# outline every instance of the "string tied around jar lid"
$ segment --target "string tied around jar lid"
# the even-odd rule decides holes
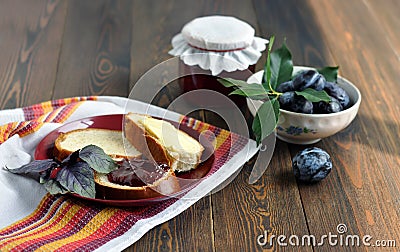
[[[196,49],[208,52],[227,52],[238,51],[246,49],[244,48],[246,47],[231,49],[220,50],[212,49],[207,49],[198,47],[193,45],[189,43],[188,44],[188,45]]]

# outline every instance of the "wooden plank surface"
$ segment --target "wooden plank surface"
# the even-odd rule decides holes
[[[222,191],[211,196],[212,203],[202,200],[186,211],[191,214],[183,214],[148,233],[133,246],[133,250],[154,249],[147,244],[156,239],[161,239],[162,235],[173,233],[178,240],[192,240],[191,237],[198,237],[204,242],[195,242],[178,244],[168,243],[160,250],[198,251],[210,251],[209,245],[212,241],[215,250],[220,251],[228,250],[247,251],[257,247],[263,249],[255,243],[257,236],[262,234],[264,225],[271,214],[278,219],[282,204],[266,204],[272,196],[266,196],[262,189],[264,185],[270,182],[265,176],[257,185],[246,185],[246,189],[241,188],[247,181],[252,167],[247,167],[247,172],[239,175],[233,184],[227,187]],[[171,30],[179,32],[183,25],[194,17],[198,16],[215,14],[226,15],[233,15],[245,20],[257,28],[257,20],[250,2],[227,1],[214,3],[208,2],[189,3],[185,1],[153,5],[151,1],[145,5],[154,7],[150,13],[146,12],[150,8],[145,8],[142,3],[134,8],[139,16],[135,19],[133,25],[133,48],[142,47],[145,42],[147,46],[145,50],[136,50],[132,49],[131,78],[133,82],[142,74],[156,62],[161,62],[171,57],[167,53],[170,48]],[[290,221],[280,229],[290,232],[308,233],[305,221],[300,214],[302,212],[299,195],[292,182],[292,189],[283,197],[289,201],[293,201],[297,204],[291,204],[290,211],[285,212],[285,217],[291,219],[298,224],[290,225]],[[232,207],[232,197],[238,198],[238,202],[247,199],[249,191],[261,191],[259,195],[249,202]],[[155,27],[156,30],[149,31],[148,27],[141,27],[141,23],[147,24],[157,17],[163,21],[159,27]],[[218,125],[224,123],[211,113],[205,113],[203,120]],[[255,218],[247,218],[246,213],[252,208],[263,209],[261,213]],[[170,102],[174,97],[171,93],[180,94],[174,88],[170,88],[163,100]],[[197,215],[198,208],[210,210],[209,214]],[[179,13],[185,14],[179,20],[172,18]],[[161,55],[151,60],[143,55]],[[178,228],[185,222],[185,232]],[[201,230],[198,226],[199,222],[204,226]],[[138,62],[138,59],[145,59],[145,61]],[[136,19],[141,22],[135,23]],[[249,208],[244,207],[248,204]],[[170,32],[164,36],[167,31]]]
[[[182,0],[178,1],[155,1],[157,0],[143,1],[138,0],[133,2],[132,29],[131,60],[130,87],[132,89],[140,77],[154,66],[172,57],[167,53],[171,48],[171,38],[180,31],[183,25],[187,22],[194,16],[198,16],[203,14],[202,1],[191,2]],[[183,213],[175,218],[155,228],[146,234],[137,242],[125,251],[213,251],[213,245],[212,210],[209,197],[204,197]],[[154,99],[154,104],[163,107],[168,107],[171,102],[182,93],[179,87],[178,81],[173,81],[166,86]],[[204,117],[202,113],[191,113],[190,116],[204,121]]]
[[[263,1],[254,0],[254,4],[261,33],[277,36],[274,48],[280,47],[284,40],[291,51],[294,64],[300,65],[320,67],[328,65],[335,65],[334,61],[328,46],[324,39],[324,34],[319,28],[314,11],[308,3],[303,1],[300,9],[298,1],[269,1],[269,4],[263,4]],[[325,187],[325,183],[312,186],[314,193],[308,196],[308,200],[304,200],[304,194],[298,191],[291,166],[291,157],[298,151],[306,147],[301,146],[289,145],[278,140],[277,145],[274,153],[274,157],[267,171],[269,180],[265,183],[275,185],[273,192],[279,191],[278,197],[271,201],[275,206],[278,210],[271,222],[272,226],[277,225],[280,229],[271,230],[274,235],[284,235],[288,238],[291,234],[300,237],[304,235],[314,234],[314,229],[309,222],[309,215],[314,215],[314,211],[308,214],[298,210],[310,201],[326,195],[318,193]],[[301,249],[307,250],[312,247],[302,246],[289,247],[278,247],[279,250],[297,251]],[[307,221],[303,223],[298,221],[303,218]],[[276,170],[270,176],[271,170]],[[291,218],[296,219],[296,221],[291,220]],[[275,161],[277,158],[280,162]],[[296,201],[298,196],[299,202]]]
[[[389,45],[395,52],[397,57],[400,58],[400,43],[399,36],[397,31],[400,26],[400,17],[399,13],[400,7],[400,2],[396,0],[377,1],[371,0],[364,1],[364,2],[373,21],[371,22],[377,23],[382,31],[386,35],[380,39],[386,39]]]
[[[333,156],[336,169],[332,180],[319,190],[315,187],[300,186],[303,201],[313,204],[304,204],[305,213],[309,222],[310,232],[319,235],[335,229],[335,224],[343,223],[347,225],[349,234],[370,235],[377,239],[394,239],[399,240],[400,232],[398,223],[400,210],[398,200],[400,179],[398,169],[400,167],[398,139],[392,137],[400,133],[399,122],[399,106],[395,106],[398,96],[394,96],[392,90],[398,89],[399,69],[399,60],[380,24],[376,22],[370,22],[370,17],[379,16],[383,17],[383,13],[377,13],[362,2],[337,1],[333,2],[325,1],[310,1],[318,22],[324,32],[324,37],[328,44],[337,64],[341,66],[340,74],[353,81],[360,89],[363,99],[357,120],[346,130],[328,139],[323,140],[319,145],[328,150]],[[338,36],[343,39],[345,43],[337,43]],[[336,19],[328,14],[332,12],[336,12]],[[320,195],[317,200],[313,195]],[[324,208],[323,213],[317,210]]]
[[[66,19],[65,29],[59,62],[56,85],[53,98],[93,95],[109,95],[128,96],[128,89],[130,62],[129,55],[130,55],[131,9],[131,1],[126,0],[74,1],[76,0],[68,1],[68,11]]]
[[[276,48],[286,39],[296,64],[313,66],[340,65],[340,74],[355,83],[363,94],[359,115],[347,129],[316,144],[330,153],[334,164],[334,169],[327,179],[318,184],[308,185],[296,182],[292,173],[291,160],[295,153],[305,147],[277,141],[273,158],[266,172],[257,183],[250,185],[248,180],[256,158],[244,166],[240,174],[224,189],[200,200],[186,211],[173,219],[152,229],[126,251],[297,251],[353,251],[378,250],[377,248],[336,246],[325,245],[321,247],[304,246],[270,247],[257,245],[257,237],[267,230],[276,235],[313,235],[317,237],[336,232],[337,224],[345,224],[349,235],[371,235],[374,239],[388,239],[400,242],[400,173],[400,149],[398,138],[400,131],[399,81],[400,77],[400,64],[399,2],[395,0],[378,1],[314,0],[297,1],[289,0],[208,1],[106,0],[95,1],[3,0],[0,5],[0,108],[13,108],[57,98],[88,95],[110,95],[127,96],[138,79],[150,68],[170,58],[171,38],[179,32],[184,24],[198,16],[217,14],[237,16],[255,27],[257,36],[277,35]],[[152,102],[165,108],[183,92],[174,80]],[[225,128],[225,121],[211,112],[197,111],[189,115]],[[246,119],[251,122],[252,117],[246,108],[241,108]],[[257,65],[257,70],[263,69],[264,55]]]
[[[282,174],[290,173],[289,159],[285,159],[286,145],[279,144],[276,148],[276,154],[271,162],[271,168],[254,184],[248,184],[249,177],[253,167],[253,163],[246,165],[233,181],[222,190],[212,195],[215,251],[259,251],[270,249],[269,244],[262,246],[256,243],[258,236],[263,235],[266,230],[281,234],[290,234],[295,233],[304,234],[308,233],[305,219],[302,215],[302,208],[299,193],[292,177],[282,181]],[[263,31],[262,23],[266,20],[261,18],[257,10],[257,4],[249,1],[231,1],[227,3],[222,1],[214,5],[218,13],[222,15],[232,15],[244,20],[254,27],[257,35],[268,38],[273,34]],[[219,126],[223,123],[211,113],[207,113],[206,120]],[[265,56],[259,62],[256,69],[263,69]],[[275,190],[280,190],[286,188],[279,196],[274,193]],[[248,120],[253,119],[246,114]],[[229,117],[223,119],[231,121]],[[280,221],[280,225],[274,225]]]
[[[1,1],[0,6],[0,76],[0,108],[12,108],[29,105],[51,99],[57,70],[58,58],[60,50],[66,12],[66,2],[42,0],[38,1]]]
[[[324,40],[324,35],[317,22],[315,22],[315,14],[310,5],[305,1],[287,0],[286,1],[272,0],[268,1],[268,4],[261,0],[253,0],[254,5],[261,34],[267,36],[276,35],[275,48],[279,48],[285,39],[288,46],[292,53],[293,63],[296,65],[318,66],[335,65],[327,44]]]

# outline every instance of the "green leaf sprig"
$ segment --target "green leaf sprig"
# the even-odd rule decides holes
[[[108,173],[114,170],[118,167],[117,163],[99,147],[94,145],[89,145],[72,153],[62,161],[54,159],[37,160],[15,169],[6,168],[9,172],[17,174],[26,174],[39,175],[41,184],[43,184],[47,191],[51,194],[64,194],[69,192],[78,194],[85,197],[94,198],[96,193],[95,191],[94,172],[95,171],[102,173]]]
[[[277,125],[280,113],[280,105],[278,100],[282,93],[275,90],[280,84],[293,79],[293,66],[292,55],[284,40],[281,47],[272,52],[272,48],[276,37],[272,36],[269,41],[267,53],[267,58],[264,69],[264,73],[261,85],[257,84],[250,84],[244,81],[229,78],[219,79],[219,82],[226,87],[235,88],[229,95],[237,95],[244,96],[253,100],[259,100],[264,102],[257,111],[252,124],[252,128],[258,144],[275,130]],[[309,88],[302,91],[295,91],[296,94],[302,96],[306,99],[312,102],[320,102],[318,101],[330,102],[330,96],[323,90],[319,91]],[[325,67],[320,69],[316,69],[319,73],[323,75],[327,81],[336,81],[338,72],[338,67]]]

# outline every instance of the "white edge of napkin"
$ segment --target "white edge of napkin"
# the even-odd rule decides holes
[[[23,109],[19,108],[15,109],[0,110],[0,126],[11,122],[20,122],[25,120]]]

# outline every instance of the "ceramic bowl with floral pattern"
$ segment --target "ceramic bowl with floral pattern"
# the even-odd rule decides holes
[[[353,120],[356,116],[361,102],[361,94],[357,87],[349,81],[342,77],[338,76],[337,80],[337,84],[347,92],[350,98],[351,106],[344,110],[336,113],[326,114],[306,114],[293,112],[286,110],[280,108],[280,115],[276,129],[277,137],[285,142],[297,144],[312,144],[318,142],[323,138],[331,136],[347,127]],[[254,116],[257,110],[261,105],[262,101],[246,99],[250,111]],[[248,79],[248,83],[261,83],[263,71],[259,71]],[[311,69],[308,67],[294,67],[294,73],[302,70]]]

